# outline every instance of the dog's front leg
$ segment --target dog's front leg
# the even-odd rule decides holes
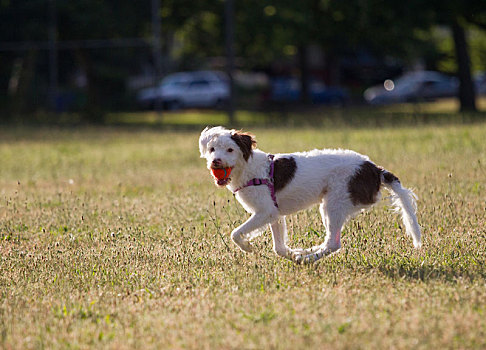
[[[247,221],[237,228],[231,233],[231,237],[234,243],[238,245],[240,249],[246,252],[251,252],[252,250],[250,243],[246,236],[252,232],[266,225],[274,222],[278,218],[278,214],[275,210],[271,212],[253,213]]]
[[[273,238],[273,249],[276,254],[287,259],[292,260],[292,253],[291,249],[287,245],[287,240],[288,240],[286,223],[285,216],[280,216],[278,220],[270,224],[271,229]]]

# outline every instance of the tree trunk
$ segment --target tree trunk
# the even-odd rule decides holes
[[[339,54],[338,54],[331,51],[326,53],[326,67],[328,74],[326,83],[330,86],[338,86],[341,84],[340,63],[340,59]]]
[[[94,67],[88,53],[80,48],[75,51],[75,56],[78,64],[82,71],[86,74],[87,78],[86,94],[87,96],[86,106],[82,112],[82,119],[86,122],[96,124],[102,124],[104,121],[104,113],[101,107],[101,103],[100,98],[101,94],[98,87],[97,80],[97,75],[94,71]]]
[[[461,111],[477,111],[475,91],[471,73],[470,61],[467,42],[464,28],[456,19],[452,24],[452,30],[455,47],[456,56],[458,69],[457,73],[459,80],[459,91],[460,107]]]
[[[308,52],[307,47],[304,43],[298,47],[298,55],[300,75],[300,88],[301,92],[300,97],[300,102],[304,104],[311,103],[310,90],[309,72],[308,63]]]
[[[235,59],[235,51],[234,47],[235,35],[235,11],[234,0],[225,0],[224,14],[225,26],[225,39],[226,61],[226,71],[229,81],[229,98],[227,102],[227,107],[228,121],[229,125],[235,125],[235,114],[236,94],[234,81]]]
[[[32,111],[31,103],[29,103],[29,96],[33,79],[35,75],[35,68],[37,60],[37,50],[29,50],[24,56],[21,61],[19,71],[15,74],[17,74],[17,85],[13,96],[11,113],[14,118],[17,115]]]

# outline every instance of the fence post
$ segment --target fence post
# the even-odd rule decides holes
[[[158,88],[160,81],[162,77],[162,68],[161,45],[161,27],[160,4],[160,0],[152,0],[152,48],[155,71],[154,82],[155,80],[154,88]],[[160,115],[162,114],[163,101],[160,97],[156,97],[154,107],[155,111]]]
[[[48,95],[50,111],[57,112],[57,105],[58,83],[58,61],[57,38],[57,21],[56,4],[56,0],[49,0],[49,17],[48,40],[49,64],[49,90]]]
[[[235,18],[234,13],[234,0],[225,0],[225,35],[226,57],[226,70],[229,80],[230,94],[229,99],[227,105],[227,110],[229,122],[230,126],[234,125],[235,119],[234,115],[235,113],[235,97],[234,78],[233,74],[234,70],[234,21]]]

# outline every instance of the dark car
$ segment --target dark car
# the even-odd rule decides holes
[[[301,86],[300,81],[294,78],[273,78],[270,83],[270,90],[268,99],[273,102],[298,102],[301,98]],[[348,99],[348,93],[344,89],[337,87],[328,87],[322,82],[318,80],[311,80],[309,87],[309,96],[312,103],[317,104],[321,104],[344,105]]]
[[[395,80],[387,79],[380,85],[368,88],[364,93],[364,98],[368,103],[377,105],[384,104],[423,101],[446,97],[452,97],[457,96],[458,90],[458,84],[457,79],[448,76],[434,71],[417,71],[407,73]]]

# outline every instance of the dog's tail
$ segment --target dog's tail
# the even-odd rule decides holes
[[[393,199],[393,204],[397,211],[401,212],[403,222],[405,226],[407,235],[411,236],[413,240],[414,248],[421,248],[421,232],[416,215],[416,196],[413,191],[402,186],[398,178],[390,172],[383,170],[382,175],[382,184],[394,194]]]

